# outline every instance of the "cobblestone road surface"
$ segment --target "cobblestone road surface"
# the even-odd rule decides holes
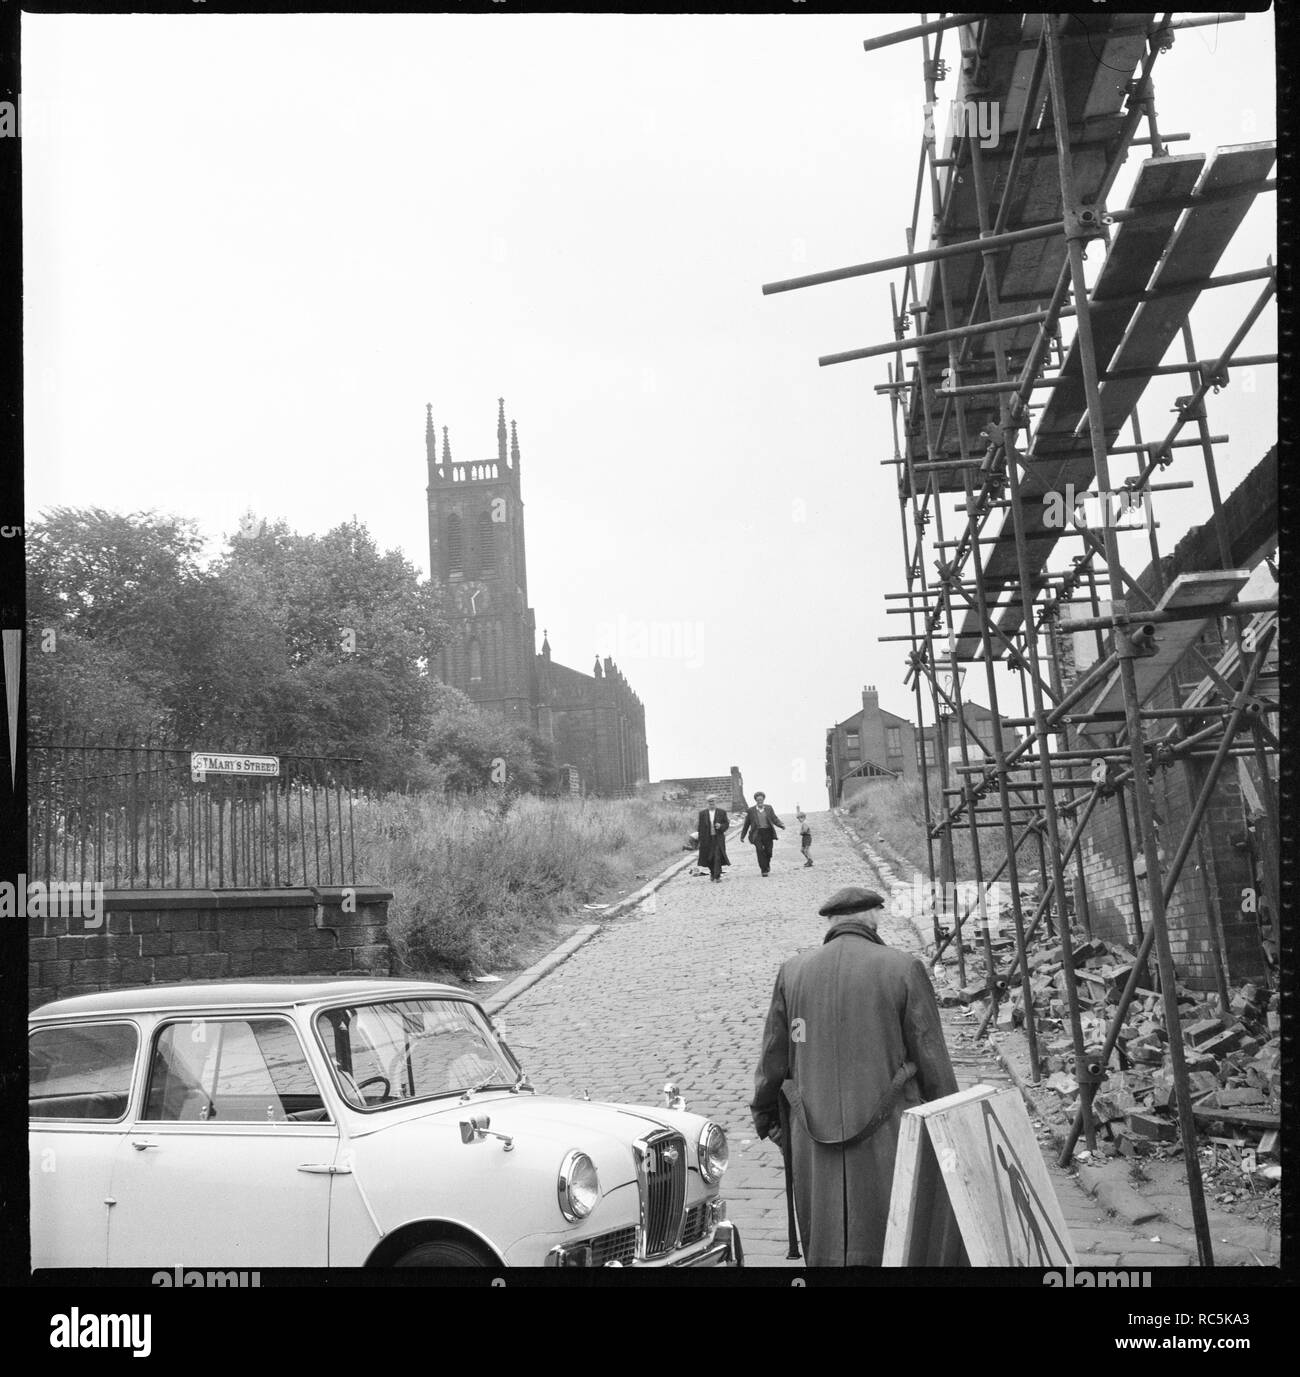
[[[730,840],[732,864],[720,886],[683,871],[631,914],[618,918],[544,979],[506,1004],[497,1018],[539,1092],[590,1095],[591,1099],[661,1104],[665,1080],[677,1082],[691,1110],[716,1119],[728,1132],[733,1160],[722,1187],[751,1266],[800,1266],[787,1260],[785,1195],[778,1150],[754,1136],[748,1108],[764,1019],[779,964],[789,953],[821,942],[827,923],[816,910],[837,888],[849,884],[885,887],[827,814],[812,814],[814,868],[804,868],[796,835],[778,833],[770,878],[760,877],[752,846]],[[1090,1257],[1082,1265],[1114,1265],[1140,1243],[1112,1217],[1104,1216],[1067,1173],[1051,1169],[1068,1225]],[[967,1011],[943,1011],[959,1085],[1010,1084],[991,1051],[974,1043]],[[887,943],[919,952],[919,939],[907,921],[884,916],[879,929]],[[1159,1259],[1182,1263],[1185,1254]],[[1149,1254],[1142,1265],[1159,1265]]]

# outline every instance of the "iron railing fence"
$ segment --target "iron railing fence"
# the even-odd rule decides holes
[[[285,888],[356,883],[357,873],[353,806],[355,757],[275,756],[251,746],[185,748],[169,745],[86,740],[39,741],[29,747],[28,878],[102,884],[111,889],[218,889]],[[246,762],[247,773],[226,773]]]

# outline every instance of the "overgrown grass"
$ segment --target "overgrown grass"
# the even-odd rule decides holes
[[[357,803],[356,818],[358,875],[393,889],[388,931],[397,960],[409,973],[451,972],[471,975],[509,964],[519,946],[554,931],[557,923],[584,903],[610,898],[631,888],[680,854],[694,816],[688,808],[650,799],[596,800],[521,798],[508,805],[484,798],[450,802],[438,795],[392,795]]]
[[[872,786],[850,804],[849,809],[869,843],[877,843],[882,837],[885,847],[927,877],[926,819],[920,780],[896,780]],[[964,815],[953,827],[953,849],[956,878],[964,881],[975,877],[969,819]],[[981,828],[979,834],[980,855],[986,880],[990,878],[1006,854],[1002,828]],[[1022,844],[1017,857],[1020,870],[1037,869],[1039,863],[1036,845],[1032,838]],[[937,773],[931,775],[929,782],[932,813],[940,815],[941,787]],[[936,836],[933,842],[937,874],[940,841]],[[979,821],[1000,821],[994,814],[981,814]]]

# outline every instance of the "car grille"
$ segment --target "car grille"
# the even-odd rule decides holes
[[[687,1213],[681,1241],[684,1247],[704,1239],[709,1230],[709,1222],[710,1202],[706,1200],[691,1206]]]
[[[615,1263],[626,1265],[634,1260],[636,1249],[636,1226],[629,1226],[596,1237],[590,1240],[592,1266],[603,1266]]]
[[[641,1182],[643,1193],[643,1224],[644,1230],[643,1257],[653,1258],[672,1249],[676,1244],[685,1202],[687,1163],[686,1144],[682,1134],[667,1132],[647,1139]]]

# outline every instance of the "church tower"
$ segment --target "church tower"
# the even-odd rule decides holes
[[[520,453],[514,421],[507,436],[504,400],[499,398],[496,456],[480,461],[454,462],[447,427],[442,428],[441,448],[430,405],[426,415],[427,489],[431,580],[442,590],[450,634],[440,658],[440,677],[486,708],[536,727],[534,704],[538,701],[534,614],[528,604],[523,509],[520,485]]]

